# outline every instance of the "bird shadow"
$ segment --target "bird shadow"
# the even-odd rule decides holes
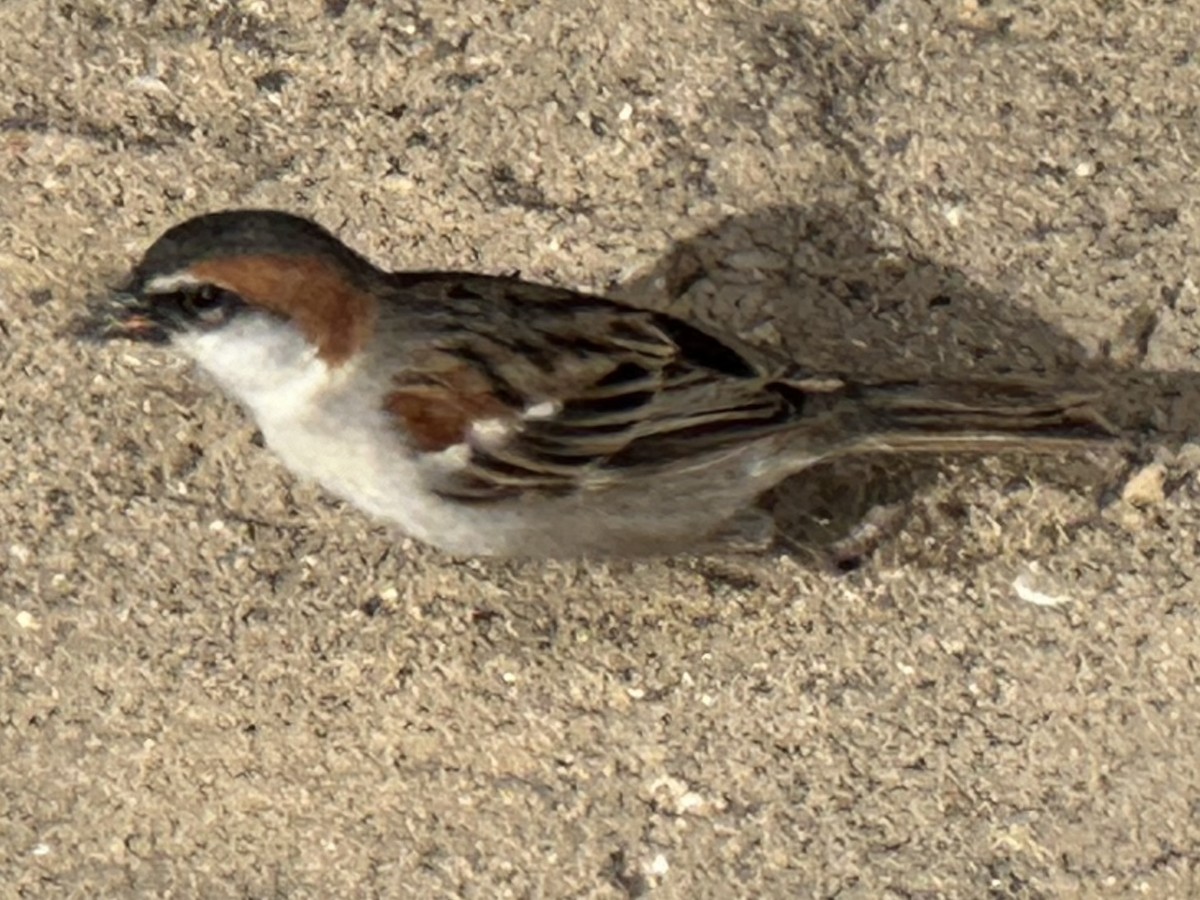
[[[1131,443],[1117,468],[1123,471],[1162,446],[1177,446],[1187,440],[1200,416],[1200,373],[1157,371],[1141,367],[1167,298],[1155,298],[1131,313],[1118,334],[1093,351],[1031,311],[980,286],[960,272],[925,258],[880,247],[870,237],[874,224],[865,212],[822,207],[781,206],[730,219],[684,239],[648,270],[609,291],[616,298],[661,309],[738,332],[751,341],[771,345],[812,370],[870,379],[937,379],[1027,377],[1098,391],[1101,411]],[[889,534],[877,512],[902,509],[939,475],[938,459],[861,457],[821,465],[783,483],[762,501],[775,519],[781,547],[800,559],[846,571],[856,569]],[[1098,509],[1112,499],[1119,474],[1093,456],[1081,455],[1023,463],[1048,479],[1094,493]]]

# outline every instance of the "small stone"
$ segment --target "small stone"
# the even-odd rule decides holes
[[[157,77],[149,75],[142,75],[132,79],[127,83],[131,89],[143,93],[168,97],[172,96],[172,92],[168,85],[161,79]]]
[[[962,223],[964,219],[965,211],[963,206],[957,204],[943,207],[943,216],[948,224],[953,228],[958,228]]]
[[[392,192],[405,194],[410,193],[417,187],[415,180],[407,176],[396,174],[390,174],[381,179],[381,184],[384,189]]]
[[[1071,597],[1062,591],[1056,581],[1035,564],[1031,564],[1013,580],[1012,586],[1019,599],[1031,604],[1042,607],[1057,607],[1071,602]]]
[[[1162,463],[1154,462],[1136,472],[1129,478],[1122,491],[1122,499],[1129,504],[1140,507],[1146,507],[1161,504],[1165,499],[1166,468]]]
[[[1184,471],[1190,473],[1200,471],[1200,443],[1196,442],[1188,442],[1182,446],[1176,454],[1173,462],[1175,466]]]
[[[648,876],[660,878],[668,873],[670,867],[667,858],[662,854],[658,854],[646,863],[645,868],[645,872]]]

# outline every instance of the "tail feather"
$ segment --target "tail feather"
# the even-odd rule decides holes
[[[1091,444],[1112,444],[1117,438],[1118,431],[1097,409],[1098,394],[1082,392],[1056,392],[1024,382],[991,382],[944,384],[905,383],[858,388],[857,399],[867,413],[868,422],[850,448],[852,452],[994,452],[1009,450],[1048,452]]]

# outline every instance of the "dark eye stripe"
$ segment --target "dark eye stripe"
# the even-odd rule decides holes
[[[195,322],[207,327],[214,327],[225,322],[238,310],[245,306],[245,301],[237,294],[212,284],[206,284],[165,293],[148,295],[159,316],[180,323]]]

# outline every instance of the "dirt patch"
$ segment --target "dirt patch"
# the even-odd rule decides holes
[[[416,3],[146,4],[7,2],[0,111],[0,642],[0,882],[30,895],[529,896],[1188,896],[1197,893],[1199,784],[1198,454],[1186,441],[1197,413],[1198,216],[1195,17],[1189,5],[806,3]],[[486,564],[450,559],[398,537],[290,477],[258,443],[248,421],[199,377],[155,350],[85,348],[62,335],[74,312],[172,222],[232,205],[282,207],[314,216],[376,262],[398,268],[463,267],[606,291],[715,322],[824,366],[867,373],[1030,370],[1105,378],[1116,419],[1152,437],[1130,467],[1162,473],[1149,502],[1122,500],[1121,473],[1104,460],[964,460],[937,467],[863,468],[791,485],[779,505],[826,539],[844,538],[874,505],[901,503],[899,529],[841,575],[786,554],[616,564]]]

